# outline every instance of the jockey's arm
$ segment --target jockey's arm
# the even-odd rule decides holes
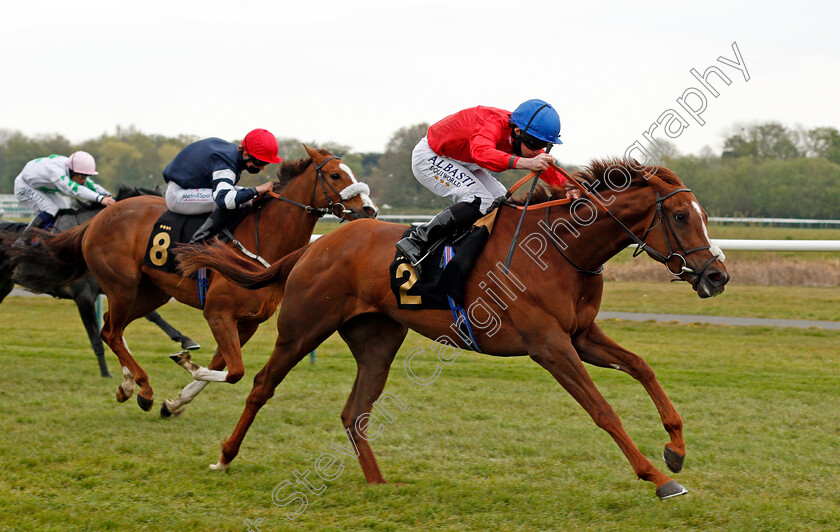
[[[112,194],[108,190],[96,183],[89,177],[85,180],[85,184],[88,188],[93,190],[98,193],[97,199],[96,201],[106,207],[114,204],[116,201]]]
[[[94,202],[99,203],[104,195],[88,187],[84,184],[79,183],[66,175],[52,176],[49,178],[56,186],[61,193],[65,195],[77,198],[83,201]]]
[[[212,181],[212,195],[213,199],[219,208],[231,210],[239,207],[258,196],[257,188],[240,188],[235,186],[235,182],[236,176],[232,170],[223,169],[213,172]]]

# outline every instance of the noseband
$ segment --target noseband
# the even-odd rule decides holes
[[[606,206],[597,199],[588,187],[578,182],[557,165],[553,166],[565,177],[587,194],[592,200],[603,208],[607,215],[615,221],[630,237],[637,246],[633,254],[633,258],[645,251],[663,263],[671,274],[677,278],[685,273],[697,275],[691,284],[695,290],[701,279],[703,274],[714,261],[718,260],[719,255],[714,255],[698,272],[688,267],[686,257],[691,253],[711,249],[711,245],[690,249],[686,249],[677,235],[665,210],[663,202],[678,193],[692,191],[688,188],[683,188],[672,191],[663,197],[657,190],[656,207],[656,213],[644,235],[640,238],[614,215]],[[650,232],[658,226],[661,226],[668,251],[666,255],[652,248],[645,241]],[[549,239],[565,258],[582,273],[597,275],[602,272],[603,266],[595,270],[587,270],[579,266],[568,257],[557,245],[553,239]],[[669,263],[673,258],[677,258],[681,264],[678,271],[674,271]],[[675,252],[666,225],[677,244],[680,252]]]
[[[340,222],[344,221],[344,214],[353,212],[345,208],[341,201],[333,202],[327,188],[341,200],[347,200],[352,198],[361,193],[369,193],[369,187],[363,183],[353,183],[341,191],[337,191],[326,179],[322,171],[323,166],[330,161],[339,158],[336,156],[331,156],[320,163],[315,165],[316,177],[315,181],[313,185],[312,197],[310,201],[310,205],[303,204],[280,195],[272,191],[266,193],[271,197],[287,202],[304,209],[307,214],[313,215],[319,218],[331,213],[338,218]],[[328,204],[328,207],[314,207],[318,186],[320,183],[321,189]]]
[[[657,190],[656,209],[656,214],[641,239],[636,240],[637,247],[633,254],[633,258],[645,251],[662,262],[673,276],[678,277],[684,273],[695,274],[695,279],[692,284],[693,289],[698,284],[703,274],[710,265],[718,259],[718,255],[713,256],[698,272],[688,267],[686,257],[692,253],[711,249],[711,245],[688,249],[683,245],[674,229],[670,218],[666,213],[663,202],[675,194],[683,192],[692,192],[688,187],[672,191],[662,198]],[[645,241],[647,237],[657,226],[661,227],[667,247],[667,255],[659,252],[648,245]],[[679,269],[675,272],[669,264],[673,258],[678,259]],[[676,242],[680,252],[674,251],[671,241],[671,235]]]

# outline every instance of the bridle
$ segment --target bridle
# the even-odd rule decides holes
[[[370,193],[367,185],[361,182],[352,184],[341,191],[336,190],[327,180],[323,174],[322,169],[329,161],[340,158],[331,155],[319,164],[315,164],[316,178],[313,184],[312,198],[309,205],[301,203],[271,191],[265,193],[269,196],[304,209],[306,213],[320,218],[328,214],[332,214],[338,218],[340,222],[344,221],[345,214],[353,212],[345,207],[341,201],[334,202],[327,189],[341,200],[348,200],[362,193]],[[328,207],[314,207],[319,183]]]
[[[685,192],[691,193],[691,189],[687,188],[676,189],[663,196],[657,191],[655,214],[650,225],[641,238],[637,236],[629,228],[610,212],[608,208],[595,197],[587,187],[583,186],[563,170],[558,168],[565,177],[575,184],[593,200],[603,208],[607,215],[615,221],[630,237],[636,245],[633,255],[635,257],[642,253],[646,252],[664,264],[670,274],[677,278],[686,273],[695,275],[694,280],[690,283],[695,290],[707,268],[718,259],[719,255],[714,255],[703,267],[699,272],[687,266],[686,257],[692,253],[711,249],[711,245],[688,249],[682,243],[674,230],[673,226],[664,206],[664,201],[677,194]],[[653,248],[645,241],[647,237],[657,226],[661,227],[667,247],[667,255],[660,252]],[[670,263],[673,258],[679,259],[680,268],[675,272]],[[675,252],[670,240],[672,235],[679,248],[679,252]],[[603,265],[597,272],[601,272]],[[671,233],[666,229],[666,224]]]
[[[696,278],[692,285],[694,289],[707,268],[718,259],[719,255],[714,255],[702,268],[699,272],[687,266],[686,257],[692,253],[711,249],[711,245],[688,249],[683,244],[675,231],[670,218],[666,213],[663,202],[675,194],[683,192],[692,192],[687,187],[672,191],[662,198],[657,190],[656,213],[644,235],[637,242],[637,247],[633,254],[633,258],[645,251],[662,262],[673,276],[678,277],[684,273],[696,274]],[[658,226],[661,227],[668,251],[667,256],[655,250],[644,242],[650,232]],[[677,258],[681,264],[678,271],[673,270],[670,263],[672,258]],[[668,230],[678,246],[680,252],[674,252]]]
[[[348,200],[360,194],[369,194],[369,187],[365,184],[360,182],[354,183],[338,191],[327,181],[323,174],[322,169],[327,162],[339,158],[335,156],[331,156],[319,164],[315,164],[316,178],[313,186],[312,197],[310,201],[311,205],[301,203],[271,191],[266,192],[267,196],[289,203],[302,209],[308,214],[319,218],[331,213],[338,217],[340,222],[344,221],[344,214],[353,212],[345,208],[341,201],[333,202],[327,190],[328,187],[340,200]],[[222,231],[245,255],[257,260],[267,268],[271,265],[260,256],[259,222],[262,205],[258,204],[255,209],[255,220],[254,235],[256,246],[256,252],[251,252],[226,229]],[[314,207],[319,182],[329,207]]]
[[[712,245],[688,249],[683,245],[674,229],[663,203],[667,199],[679,193],[692,191],[688,188],[682,188],[674,190],[663,196],[657,191],[655,214],[650,225],[641,238],[637,235],[611,212],[592,192],[587,186],[581,184],[558,165],[553,163],[553,167],[588,196],[591,200],[601,207],[606,214],[616,222],[631,239],[636,246],[633,257],[646,252],[664,264],[669,272],[676,278],[686,273],[695,274],[695,279],[690,283],[695,290],[704,273],[712,263],[718,260],[719,255],[714,255],[698,272],[688,267],[686,257],[692,253],[711,249]],[[652,230],[661,226],[667,247],[667,255],[660,252],[653,248],[645,241]],[[549,240],[561,255],[580,272],[592,275],[600,275],[603,270],[603,265],[593,271],[582,267],[572,260],[550,236]],[[670,264],[674,258],[678,259],[679,268],[676,272]],[[678,251],[674,251],[671,241],[671,234],[678,245]],[[511,192],[520,184],[528,179],[528,176],[512,187]],[[549,225],[548,219],[549,213],[546,208],[546,225]],[[538,179],[536,174],[533,178]]]

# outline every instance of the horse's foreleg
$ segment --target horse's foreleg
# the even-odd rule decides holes
[[[657,380],[651,367],[640,357],[622,347],[606,335],[598,325],[594,324],[587,331],[574,338],[573,342],[583,361],[601,367],[608,367],[626,372],[641,383],[653,401],[660,415],[663,425],[670,437],[670,442],[665,446],[664,455],[667,466],[676,473],[681,470],[686,452],[683,434],[683,421]]]
[[[166,399],[161,407],[160,413],[161,417],[167,418],[173,415],[178,415],[182,413],[184,407],[190,402],[208,385],[210,381],[204,380],[194,380],[187,385],[175,399]],[[222,370],[225,366],[224,360],[218,349],[217,349],[208,367],[211,370]],[[170,357],[177,363],[183,367],[182,355],[188,354],[188,350]],[[191,365],[195,367],[200,367],[193,364]],[[184,369],[189,370],[189,366]]]
[[[78,295],[74,300],[86,331],[92,348],[97,359],[100,371],[102,377],[111,377],[104,355],[104,347],[101,338],[95,301],[96,295],[92,301],[90,297],[82,295]]]
[[[184,388],[177,398],[165,400],[160,412],[162,417],[168,417],[182,413],[184,407],[190,402],[205,388],[209,381],[201,381],[195,380]],[[240,345],[244,345],[253,335],[261,322],[238,322]],[[219,371],[225,368],[226,364],[223,356],[218,348],[206,369],[211,370]],[[179,355],[173,355],[172,359],[179,363]]]
[[[189,351],[185,350],[170,356],[173,361],[189,372],[196,381],[217,382],[226,382],[228,375],[228,371],[213,370],[199,365],[193,362]]]
[[[657,495],[662,499],[686,493],[685,488],[659,470],[640,452],[624,429],[619,418],[595,386],[573,346],[569,338],[565,337],[555,341],[551,346],[547,345],[531,352],[531,357],[554,377],[590,415],[597,426],[609,433],[625,455],[639,478],[653,482],[657,487]]]
[[[240,333],[235,319],[228,314],[215,314],[205,308],[205,317],[217,342],[217,354],[221,353],[224,361],[224,365],[228,367],[228,371],[222,371],[198,366],[191,361],[189,354],[185,351],[170,357],[190,373],[194,379],[215,382],[237,383],[245,373],[241,353]],[[250,331],[246,338],[250,338],[254,331]]]
[[[385,483],[370,444],[367,432],[367,421],[374,402],[380,397],[388,377],[390,366],[407,333],[406,327],[384,316],[362,315],[351,320],[340,328],[339,332],[350,348],[357,362],[357,376],[352,390],[341,416],[346,432],[357,452],[357,457],[366,479],[370,483]]]
[[[172,340],[180,343],[182,348],[189,350],[199,349],[200,345],[188,337],[184,335],[178,330],[165,321],[157,311],[153,311],[145,316],[146,319],[153,323],[166,333],[170,338]]]

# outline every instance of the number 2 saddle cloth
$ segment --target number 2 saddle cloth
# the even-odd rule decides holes
[[[472,267],[489,238],[495,216],[495,211],[480,220],[465,233],[456,234],[448,241],[435,245],[436,249],[422,261],[421,277],[418,278],[415,268],[398,250],[390,267],[390,285],[399,309],[450,309],[449,296],[458,307],[464,304],[464,285]],[[447,252],[446,261],[444,256],[446,249],[451,245],[452,249]],[[408,235],[410,229],[404,233],[403,237]]]

